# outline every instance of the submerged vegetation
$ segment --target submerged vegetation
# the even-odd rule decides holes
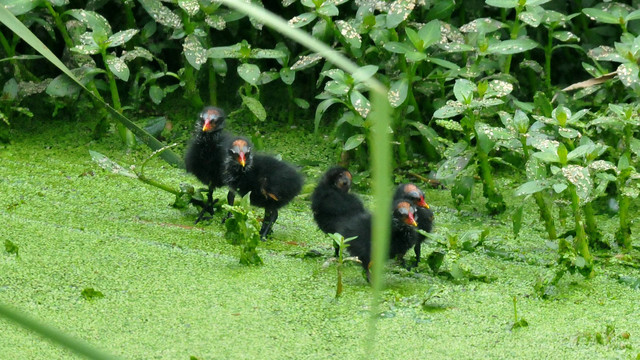
[[[401,327],[411,322],[428,339],[467,301],[493,301],[486,315],[482,306],[465,306],[464,313],[476,327],[462,330],[459,322],[443,331],[452,336],[498,330],[493,315],[513,334],[528,336],[522,355],[567,357],[574,350],[578,353],[620,351],[616,356],[633,357],[638,352],[632,331],[638,324],[623,315],[638,292],[640,255],[635,237],[640,189],[640,76],[640,11],[638,2],[521,0],[391,0],[284,0],[276,2],[139,0],[110,2],[11,1],[0,8],[1,33],[0,166],[7,177],[0,180],[2,216],[11,226],[2,230],[4,249],[0,264],[0,298],[55,320],[56,309],[85,298],[84,306],[142,306],[141,293],[130,299],[129,291],[166,291],[177,284],[190,284],[190,296],[166,295],[166,300],[208,308],[201,296],[234,305],[263,331],[283,313],[294,330],[322,318],[336,320],[336,326],[321,326],[325,342],[315,355],[325,356],[345,343],[327,334],[338,329],[350,334],[367,333],[365,352],[387,354],[386,341],[407,347]],[[193,227],[194,209],[214,206],[183,170],[182,153],[197,113],[208,103],[227,110],[229,126],[263,151],[279,155],[302,168],[307,184],[275,226],[275,240],[260,242],[259,220],[246,197],[238,204],[217,207],[234,215],[223,224],[219,215]],[[321,235],[309,213],[309,197],[320,174],[336,162],[351,170],[354,190],[366,195],[373,212],[373,264],[384,264],[392,183],[420,182],[435,213],[435,229],[423,244],[426,261],[410,270],[388,265],[383,288],[383,266],[373,266],[372,291],[343,254],[344,238]],[[161,266],[121,269],[117,257],[132,267],[131,253],[153,264],[136,246],[149,250],[177,274],[160,287],[123,290],[116,278],[96,276],[115,267],[118,276],[133,280],[139,270],[144,278],[167,271]],[[54,283],[73,290],[57,292],[56,307],[46,298],[31,304],[32,289],[17,289],[16,278],[32,283],[53,273],[30,262],[40,255],[64,268],[65,275]],[[591,312],[586,325],[547,340],[554,348],[573,346],[559,356],[533,345],[552,330],[543,321],[562,322],[573,311]],[[331,244],[338,246],[336,299],[329,305],[320,294],[330,294],[336,279],[317,267],[332,255]],[[507,346],[490,346],[493,337],[477,340],[487,357],[510,357]],[[174,255],[183,261],[194,260],[193,270],[223,295],[216,294],[170,259]],[[238,357],[230,340],[219,340],[221,354],[187,354],[196,358],[211,356]],[[225,239],[242,248],[239,263],[263,267],[233,267]],[[448,347],[428,340],[434,352],[409,344],[415,354],[443,354]],[[314,355],[312,342],[299,338],[297,358]],[[108,254],[94,270],[81,263],[82,256]],[[231,319],[219,319],[221,324],[203,326],[210,331],[240,328]],[[187,329],[199,320],[182,308],[180,314],[192,320],[165,325]],[[102,323],[95,327],[82,323],[88,341],[98,340],[92,333],[109,328]],[[188,356],[177,339],[166,356]],[[624,299],[618,308],[595,311],[609,299]],[[264,303],[270,310],[267,323],[252,311]],[[112,333],[107,347],[127,357],[116,344],[122,336]],[[82,270],[64,263],[67,246]],[[76,318],[58,324],[65,329],[80,325]],[[272,20],[264,10],[280,14],[288,23]],[[167,191],[174,196],[173,209],[165,208]],[[292,304],[318,311],[301,315]],[[168,308],[155,304],[157,320]],[[567,311],[551,317],[554,305]],[[109,172],[98,172],[90,157]],[[146,356],[131,344],[132,355]],[[602,323],[606,310],[616,315]],[[284,325],[273,336],[289,333]],[[265,354],[249,347],[246,354]],[[259,344],[253,334],[245,339]],[[160,353],[161,344],[149,345]]]

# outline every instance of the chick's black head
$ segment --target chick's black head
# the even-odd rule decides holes
[[[324,178],[325,183],[341,191],[346,193],[350,191],[351,186],[352,182],[352,176],[350,172],[346,168],[339,166],[335,166],[328,170]]]
[[[429,209],[429,205],[426,203],[425,198],[424,192],[417,187],[416,185],[412,184],[403,184],[399,190],[399,192],[402,192],[401,197],[411,201],[413,205]]]
[[[247,139],[238,138],[233,140],[229,149],[228,153],[232,161],[242,166],[243,169],[250,167],[252,162],[251,146]]]
[[[203,132],[213,132],[221,130],[224,126],[224,122],[226,118],[226,116],[223,110],[219,108],[211,106],[207,106],[201,111],[199,115],[199,119],[197,123],[197,128]]]
[[[394,204],[393,215],[393,221],[399,221],[407,225],[415,227],[417,226],[417,217],[416,210],[413,205],[408,202],[409,201],[398,201]]]

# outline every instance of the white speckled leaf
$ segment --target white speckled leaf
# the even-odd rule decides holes
[[[178,0],[178,6],[184,10],[186,11],[189,16],[193,16],[197,14],[199,12],[200,8],[199,4],[197,0]]]
[[[433,117],[437,119],[444,119],[456,116],[462,113],[466,110],[466,106],[459,102],[455,101],[449,100],[446,104],[438,109],[434,112]]]
[[[386,27],[390,29],[398,26],[399,24],[407,19],[417,4],[415,0],[395,0],[390,4],[386,19]]]
[[[240,58],[241,54],[240,50],[242,45],[239,43],[230,46],[214,47],[206,50],[206,57],[216,59],[233,58]]]
[[[295,71],[302,70],[310,67],[315,65],[322,60],[322,56],[320,54],[314,53],[314,54],[302,56],[291,66],[291,69]]]
[[[335,23],[341,35],[345,38],[349,45],[353,48],[359,49],[361,46],[361,36],[352,25],[345,21],[337,20]]]
[[[130,40],[134,36],[140,31],[136,29],[127,29],[129,30],[120,31],[112,35],[108,38],[108,42],[109,42],[108,48],[120,46],[124,44]]]
[[[242,95],[241,95],[243,103],[256,117],[258,120],[263,121],[265,120],[267,115],[266,111],[261,103],[256,99],[248,96]]]
[[[111,55],[107,55],[106,62],[108,66],[110,71],[118,78],[126,82],[128,79],[130,74],[130,70],[126,64],[121,58]]]
[[[191,34],[185,38],[183,45],[183,51],[186,58],[190,65],[194,67],[198,71],[202,65],[206,63],[207,59],[207,52],[202,46],[198,38],[195,35]]]
[[[531,39],[525,38],[521,38],[519,39],[502,41],[494,44],[489,45],[487,52],[492,54],[507,55],[521,53],[532,49],[538,46],[537,42]]]
[[[178,15],[174,13],[168,8],[163,5],[159,0],[138,0],[143,7],[152,18],[157,22],[168,27],[176,29],[182,27],[182,21]]]
[[[485,0],[486,4],[490,6],[502,8],[515,8],[518,4],[518,0]]]
[[[149,61],[153,61],[153,56],[151,52],[144,48],[140,47],[134,47],[134,49],[132,50],[123,52],[122,56],[120,57],[124,60],[122,61],[128,62],[138,58],[143,58]]]
[[[343,149],[345,151],[351,150],[357,147],[363,143],[366,137],[362,134],[357,134],[352,136],[348,139],[345,142]]]
[[[371,110],[371,105],[369,101],[363,94],[356,90],[353,90],[350,95],[351,104],[358,113],[362,118],[366,118]]]
[[[96,12],[78,9],[73,9],[66,12],[66,14],[70,15],[87,26],[100,36],[107,37],[112,33],[111,27],[108,21],[101,15]]]
[[[464,132],[464,130],[460,124],[459,122],[451,120],[445,120],[439,119],[435,121],[437,125],[449,130],[461,132]]]
[[[226,27],[226,22],[224,18],[223,17],[216,14],[210,14],[206,15],[205,20],[206,24],[213,28],[217,30],[224,30]]]
[[[581,166],[575,165],[570,165],[562,168],[562,173],[565,178],[572,184],[576,186],[576,191],[578,195],[581,199],[586,199],[590,194],[593,187],[593,183],[587,169]]]
[[[607,46],[599,46],[588,51],[588,56],[596,60],[601,61],[610,61],[622,63],[625,62],[624,57],[617,53],[615,49],[611,47]]]
[[[288,21],[289,25],[295,28],[298,28],[303,27],[307,25],[317,18],[317,14],[314,12],[308,12],[296,16],[292,18]]]
[[[617,68],[617,73],[618,77],[625,86],[630,87],[635,85],[636,87],[640,82],[639,73],[639,69],[637,64],[629,62],[622,64]]]
[[[279,50],[269,49],[253,49],[250,56],[251,58],[260,59],[274,59],[285,58],[286,54],[283,52]]]
[[[407,97],[408,91],[408,80],[404,77],[392,83],[388,93],[388,99],[391,106],[395,108],[403,104]]]

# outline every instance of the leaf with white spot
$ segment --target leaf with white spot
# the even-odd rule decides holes
[[[337,20],[335,23],[340,33],[346,40],[350,47],[357,49],[361,48],[361,36],[353,26],[347,22],[342,20]]]
[[[553,33],[553,37],[563,42],[574,41],[579,42],[580,38],[571,32],[567,31],[556,31]]]
[[[390,4],[386,19],[386,27],[389,29],[396,28],[399,24],[407,19],[415,7],[417,1],[413,0],[395,0]]]
[[[581,10],[585,14],[591,19],[602,23],[615,24],[619,24],[619,20],[618,17],[606,11],[600,9],[594,8],[585,8]]]
[[[446,181],[450,181],[454,179],[458,173],[459,173],[466,167],[473,156],[473,154],[469,152],[462,154],[464,155],[448,158],[442,163],[438,169],[435,176],[439,180]]]
[[[230,58],[238,58],[242,57],[241,49],[242,45],[239,43],[229,46],[214,47],[206,50],[206,56],[209,58],[219,59]]]
[[[124,44],[130,40],[134,36],[140,31],[136,29],[127,29],[129,30],[120,31],[110,36],[109,35],[108,41],[109,43],[108,48],[120,46]]]
[[[502,55],[508,55],[520,53],[530,50],[538,46],[537,42],[531,39],[527,38],[521,38],[513,40],[507,40],[492,44],[489,45],[487,51],[488,53]]]
[[[292,18],[288,21],[289,25],[295,28],[298,28],[303,27],[309,24],[317,18],[317,14],[314,12],[308,12],[296,16]]]
[[[149,89],[149,96],[154,103],[156,104],[160,104],[165,96],[164,92],[160,87],[156,85],[152,85]]]
[[[524,11],[520,13],[519,18],[521,21],[532,27],[538,27],[540,24],[542,20],[542,14],[541,12],[529,11]]]
[[[363,119],[367,117],[371,109],[371,105],[369,101],[363,94],[356,90],[352,90],[350,96],[350,100],[353,107]]]
[[[305,69],[313,66],[320,62],[322,60],[322,56],[320,54],[314,53],[314,54],[302,56],[294,63],[291,67],[292,70],[297,71]]]
[[[183,50],[185,57],[191,66],[193,66],[198,71],[202,65],[206,63],[207,59],[207,52],[201,44],[198,38],[193,34],[189,34],[185,39],[183,43]]]
[[[178,0],[178,6],[184,10],[188,15],[193,17],[194,16],[199,12],[200,8],[198,1],[199,0]]]
[[[329,80],[325,85],[324,90],[332,94],[342,97],[348,94],[350,87],[344,83],[333,80]]]
[[[490,6],[501,8],[514,8],[518,6],[518,4],[519,0],[485,0],[486,4]]]
[[[80,22],[84,24],[89,28],[99,37],[106,39],[112,32],[111,27],[108,21],[101,15],[93,11],[84,10],[78,9],[68,10],[65,14],[70,15]]]
[[[359,68],[352,74],[352,78],[353,78],[355,82],[363,82],[369,79],[374,76],[378,69],[378,66],[372,65],[367,65]]]
[[[121,57],[123,61],[128,62],[138,58],[143,58],[149,61],[153,61],[153,56],[151,52],[144,48],[135,46],[133,50],[128,51],[124,51]]]
[[[321,7],[317,10],[318,14],[329,17],[333,17],[339,15],[339,11],[337,7],[333,4],[329,2],[325,1]]]
[[[391,52],[396,53],[401,53],[403,54],[415,50],[413,47],[408,44],[399,42],[388,42],[383,45],[384,49]]]
[[[625,86],[629,87],[640,84],[639,71],[639,66],[635,63],[628,62],[620,65],[617,69],[617,75],[620,80]]]
[[[260,74],[260,70],[258,66],[254,64],[243,64],[237,67],[237,71],[239,75],[243,80],[252,85],[256,85]]]
[[[560,161],[559,157],[556,151],[548,150],[547,151],[537,152],[533,154],[533,156],[547,163],[559,163]]]
[[[570,165],[562,168],[562,173],[565,178],[572,184],[576,187],[576,191],[580,199],[587,199],[589,196],[593,188],[593,183],[587,169],[581,166],[575,165]]]
[[[408,80],[404,77],[392,83],[388,92],[388,98],[389,102],[392,107],[396,108],[403,104],[407,97],[408,91]]]
[[[485,34],[497,31],[505,26],[505,24],[499,21],[489,18],[478,18],[460,27],[460,31],[467,33],[480,33]]]
[[[120,58],[112,55],[107,55],[106,62],[110,71],[118,78],[126,82],[130,75],[130,71],[128,67],[124,61]]]
[[[441,33],[440,22],[437,20],[432,20],[421,28],[418,32],[418,35],[423,42],[423,48],[427,48],[434,44],[438,43],[441,39]]]
[[[165,26],[175,29],[181,28],[183,24],[181,18],[179,16],[163,5],[161,1],[157,0],[138,0],[147,13],[157,22]]]
[[[607,46],[599,46],[588,51],[588,56],[593,59],[599,61],[609,61],[622,63],[626,61],[624,57],[617,53],[615,49],[611,47]]]
[[[296,73],[289,68],[285,67],[284,67],[278,72],[280,73],[280,77],[285,84],[290,85],[294,82]]]
[[[466,106],[459,102],[450,100],[443,106],[438,109],[434,112],[433,117],[437,119],[444,119],[456,116],[462,113],[466,110]]]
[[[205,17],[205,23],[211,27],[217,30],[224,30],[226,27],[226,23],[225,19],[221,16],[216,14],[207,14]]]
[[[42,4],[42,0],[4,0],[1,4],[15,16],[19,16],[27,13],[34,9]]]
[[[464,130],[460,124],[459,122],[451,120],[445,120],[439,119],[435,121],[437,125],[438,125],[448,130],[460,132],[464,132]]]
[[[466,79],[457,79],[454,85],[453,89],[454,95],[457,101],[461,103],[469,103],[473,97],[473,93],[477,90],[477,86],[472,82]]]

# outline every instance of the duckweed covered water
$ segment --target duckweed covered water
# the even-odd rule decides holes
[[[193,226],[197,211],[172,209],[172,195],[128,178],[107,173],[91,161],[88,150],[96,150],[123,164],[140,163],[149,152],[143,147],[127,154],[114,139],[90,141],[90,131],[82,125],[57,124],[44,131],[33,129],[14,134],[14,144],[0,148],[0,241],[9,240],[19,247],[19,256],[0,250],[0,301],[111,353],[130,359],[246,359],[361,358],[371,294],[358,265],[346,266],[344,295],[335,301],[335,268],[321,266],[332,253],[330,240],[317,229],[311,215],[307,192],[281,211],[272,239],[258,248],[265,263],[263,267],[245,267],[238,264],[239,249],[224,241],[219,213],[210,222]],[[558,295],[549,301],[537,298],[532,286],[538,277],[551,275],[554,253],[545,245],[544,232],[533,206],[527,209],[520,237],[513,241],[509,216],[490,218],[484,214],[482,200],[458,213],[453,207],[447,191],[426,190],[436,214],[437,230],[461,233],[469,229],[491,228],[486,244],[472,253],[462,252],[458,263],[472,272],[494,281],[454,281],[432,274],[425,264],[416,274],[390,264],[380,318],[376,350],[379,358],[524,358],[635,358],[640,352],[640,321],[637,312],[640,292],[615,280],[618,273],[639,277],[637,268],[599,267],[594,280],[568,275],[558,285]],[[266,134],[265,144],[291,162],[311,164],[303,169],[310,185],[326,166],[332,150],[299,131]],[[6,321],[0,319],[0,358],[67,359],[74,355]],[[147,174],[176,187],[180,182],[198,183],[195,179],[155,159],[148,165]],[[517,296],[519,316],[525,318],[530,326],[510,331],[513,320],[513,296]],[[499,183],[504,195],[513,203],[511,184],[506,179]],[[105,296],[88,299],[81,294],[89,287]],[[614,336],[599,342],[608,326],[614,327]],[[602,226],[614,228],[613,220],[602,218]],[[498,248],[504,256],[493,256],[489,248]],[[312,250],[321,257],[304,256]],[[452,266],[448,257],[443,267]]]

